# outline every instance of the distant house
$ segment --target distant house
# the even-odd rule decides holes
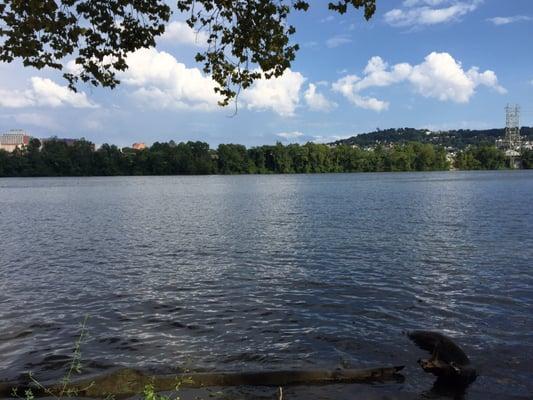
[[[0,136],[0,149],[5,151],[12,152],[17,148],[21,148],[28,145],[31,138],[25,131],[21,130],[10,130],[9,132],[5,133]]]
[[[142,150],[146,149],[147,146],[142,142],[137,142],[132,144],[132,148],[135,150]]]
[[[456,168],[454,167],[457,154],[453,152],[447,152],[446,155],[446,160],[449,164],[450,171],[451,170],[455,170]]]

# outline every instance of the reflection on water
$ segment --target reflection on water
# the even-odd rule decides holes
[[[188,368],[202,370],[279,369],[406,364],[406,383],[389,388],[398,395],[429,390],[432,380],[417,369],[416,360],[422,355],[401,333],[409,329],[435,329],[456,337],[479,366],[482,375],[472,387],[472,393],[500,393],[523,395],[532,394],[533,326],[533,274],[530,267],[533,254],[533,174],[526,171],[473,173],[351,174],[290,176],[74,178],[51,179],[0,179],[0,286],[0,379],[14,379],[29,369],[42,379],[57,379],[63,372],[84,315],[89,313],[89,337],[82,350],[86,372],[102,371],[117,365],[167,372]],[[342,399],[354,391],[348,387],[334,389]]]

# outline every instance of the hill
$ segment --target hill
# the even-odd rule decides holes
[[[496,139],[504,136],[505,129],[471,130],[467,130],[431,131],[426,129],[404,128],[398,128],[394,129],[378,130],[373,132],[361,134],[345,139],[339,140],[329,145],[356,145],[360,147],[371,147],[379,144],[383,145],[413,142],[429,143],[445,147],[449,150],[461,150],[470,145],[494,144]],[[533,141],[533,127],[521,127],[521,135],[528,141]]]

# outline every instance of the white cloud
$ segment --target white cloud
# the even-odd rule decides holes
[[[345,44],[351,43],[352,41],[351,37],[348,35],[340,34],[342,35],[337,35],[330,38],[326,41],[326,46],[330,48],[333,48],[338,47]]]
[[[400,82],[406,79],[412,73],[412,68],[409,64],[405,63],[396,64],[388,71],[388,64],[383,61],[380,57],[375,56],[369,60],[364,70],[365,77],[356,83],[356,90],[359,91],[363,90],[369,87],[382,87],[389,86],[394,83]]]
[[[281,132],[276,134],[276,136],[277,136],[284,139],[285,140],[295,140],[305,135],[302,132],[298,131],[293,131],[291,132]]]
[[[185,64],[178,62],[171,54],[151,48],[141,49],[128,56],[127,62],[129,67],[126,71],[119,73],[120,80],[126,85],[137,87],[134,95],[141,103],[158,108],[170,108],[209,111],[219,110],[218,101],[223,98],[214,92],[216,84],[212,78],[203,74],[199,68],[187,68]],[[256,110],[271,110],[282,116],[293,116],[300,99],[300,91],[305,79],[300,73],[287,69],[282,76],[276,78],[256,80],[250,88],[243,91],[239,97],[239,101],[246,108]]]
[[[333,142],[353,136],[354,135],[346,135],[342,136],[336,135],[328,136],[316,135],[312,137],[313,139],[312,141],[316,143],[329,143]]]
[[[506,94],[507,90],[498,83],[498,79],[496,75],[493,71],[489,70],[480,73],[478,67],[473,67],[467,71],[467,76],[471,79],[475,86],[482,85],[492,88],[496,91],[501,94]]]
[[[81,64],[77,64],[75,59],[71,59],[64,65],[65,71],[71,74],[78,76],[83,72],[83,68]]]
[[[282,76],[269,79],[262,79],[258,80],[248,89],[241,94],[240,99],[243,100],[247,108],[262,110],[269,109],[284,117],[293,116],[300,99],[300,91],[305,79],[301,73],[286,69]]]
[[[335,103],[330,101],[322,94],[318,92],[315,84],[310,83],[307,89],[304,94],[304,98],[309,108],[314,111],[321,111],[325,112],[329,111],[335,107],[337,107]]]
[[[533,86],[533,81],[532,79],[529,83],[529,84]]]
[[[499,85],[496,75],[493,71],[488,70],[484,72],[480,73],[477,67],[474,67],[465,72],[460,64],[449,53],[439,53],[433,52],[425,58],[424,62],[414,67],[412,73],[407,78],[417,92],[426,97],[431,97],[436,98],[442,101],[453,101],[459,103],[467,103],[473,95],[477,86],[482,85],[493,88],[499,93],[506,93],[505,89]]]
[[[23,112],[13,114],[4,114],[0,115],[0,118],[14,121],[20,126],[30,125],[48,129],[53,130],[60,130],[61,126],[56,120],[47,113]]]
[[[173,56],[165,52],[152,48],[138,50],[128,56],[127,61],[129,67],[126,71],[118,73],[119,79],[126,85],[139,88],[133,94],[139,99],[146,104],[156,107],[186,109],[211,110],[217,109],[217,102],[222,98],[213,91],[216,84],[210,77],[205,77],[198,68],[187,68],[183,63],[179,63]]]
[[[23,90],[12,90],[0,89],[0,107],[14,108],[33,107],[46,106],[50,107],[71,106],[77,108],[94,108],[99,107],[95,104],[90,102],[84,92],[73,92],[66,86],[61,86],[49,79],[38,77],[32,77],[30,80],[30,88]]]
[[[165,27],[165,33],[161,36],[161,40],[167,41],[171,41],[179,44],[192,46],[205,47],[207,46],[208,34],[204,31],[196,31],[187,25],[187,23],[180,21],[174,21]]]
[[[32,90],[26,90],[22,91],[18,90],[12,90],[0,89],[0,107],[13,108],[18,108],[29,107],[35,105],[35,102]]]
[[[449,0],[404,0],[403,5],[406,7],[411,7],[421,5],[433,6],[433,7],[447,2]]]
[[[354,75],[348,75],[335,82],[332,86],[333,90],[341,94],[356,106],[360,108],[376,111],[382,111],[388,109],[389,104],[388,103],[374,98],[361,96],[356,89],[358,82],[360,82],[360,78]]]
[[[487,21],[491,22],[495,25],[499,26],[501,25],[505,25],[517,22],[526,21],[532,21],[533,19],[532,17],[523,15],[516,15],[518,16],[504,17],[496,17],[487,19]]]
[[[65,105],[69,105],[78,108],[94,108],[97,106],[89,102],[85,93],[81,92],[74,92],[66,86],[61,86],[52,81],[53,80],[37,77],[31,77],[32,88],[38,105],[47,105],[53,107],[57,107]]]
[[[457,20],[461,17],[477,9],[482,2],[482,0],[457,1],[453,0],[407,0],[403,2],[404,9],[397,8],[389,11],[384,15],[385,22],[396,27],[411,27],[427,25],[433,25]]]
[[[425,97],[435,98],[444,101],[451,101],[459,103],[467,103],[475,93],[477,87],[481,85],[489,87],[501,94],[507,93],[505,89],[498,82],[496,74],[490,70],[480,72],[478,67],[472,67],[467,71],[463,70],[461,63],[455,60],[450,54],[434,52],[425,57],[422,63],[412,66],[407,63],[396,64],[391,67],[379,57],[372,57],[364,70],[364,78],[353,75],[347,75],[333,84],[333,90],[341,94],[358,107],[378,111],[386,110],[390,106],[388,102],[374,98],[361,95],[362,90],[374,87],[384,87],[403,82],[409,82],[414,91]]]

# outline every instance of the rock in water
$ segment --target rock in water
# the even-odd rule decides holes
[[[463,350],[448,337],[437,332],[425,331],[412,331],[407,334],[410,339],[420,348],[427,351],[432,355],[430,359],[419,359],[418,362],[424,371],[433,374],[439,378],[439,384],[445,384],[467,386],[475,380],[477,376],[476,370],[470,366],[470,360]]]

